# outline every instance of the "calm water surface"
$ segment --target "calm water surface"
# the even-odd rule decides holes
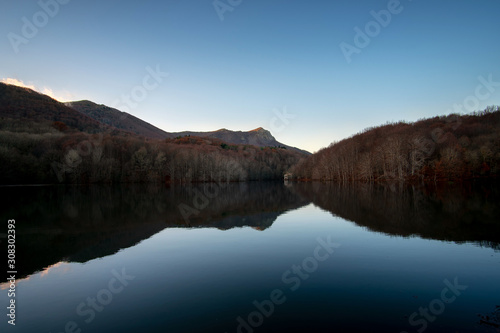
[[[0,187],[3,204],[1,214],[2,220],[16,219],[18,279],[16,289],[16,327],[7,324],[8,283],[1,284],[2,332],[386,332],[498,332],[500,321],[500,191],[497,186],[473,184],[437,188],[363,185],[346,187],[329,184],[248,183],[244,184],[163,187],[149,186],[31,187]],[[0,238],[5,250],[6,238]]]

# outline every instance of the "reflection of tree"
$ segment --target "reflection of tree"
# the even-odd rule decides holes
[[[429,187],[407,186],[400,182],[381,185],[370,183],[359,183],[350,185],[335,183],[294,184],[293,189],[321,208],[329,211],[333,214],[367,227],[371,230],[397,235],[406,236],[416,235],[427,238],[459,242],[470,241],[500,250],[500,191],[493,185],[470,184],[462,186]]]
[[[492,313],[485,315],[479,315],[479,320],[480,324],[484,326],[497,328],[497,332],[500,332],[500,307],[498,304],[495,309]]]
[[[166,228],[173,227],[218,228],[222,230],[247,226],[260,230],[266,230],[283,212],[303,206],[307,202],[284,187],[281,183],[265,182],[258,183],[204,184],[189,186],[174,186],[167,188],[151,184],[112,186],[80,186],[28,187],[0,188],[0,195],[5,205],[0,214],[4,220],[16,216],[16,221],[23,221],[17,225],[17,256],[23,268],[19,275],[26,275],[62,260],[83,262],[99,257],[112,254],[123,248],[132,246]],[[193,207],[193,196],[197,193],[206,193],[209,201],[206,207],[190,218],[188,225],[177,207],[182,203]]]

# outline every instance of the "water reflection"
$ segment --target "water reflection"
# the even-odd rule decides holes
[[[346,185],[331,183],[296,183],[286,186],[280,183],[266,182],[229,184],[208,184],[168,187],[147,185],[95,186],[2,187],[0,191],[5,205],[1,213],[2,220],[14,218],[18,221],[17,258],[22,264],[20,278],[62,261],[84,262],[115,253],[121,249],[132,246],[166,228],[215,228],[226,230],[236,227],[251,227],[257,230],[266,230],[284,212],[302,207],[310,202],[338,216],[375,231],[401,236],[417,235],[421,237],[456,242],[472,242],[497,249],[500,249],[500,195],[498,187],[478,183],[439,187],[364,184]]]
[[[431,185],[425,186],[406,186],[402,184],[375,184],[361,183],[354,185],[345,185],[334,183],[324,183],[302,184],[294,184],[293,189],[299,194],[321,208],[335,215],[351,221],[370,230],[405,237],[415,235],[425,238],[461,243],[466,242],[473,242],[481,246],[491,247],[500,250],[500,189],[495,184],[471,183],[456,185],[451,184],[438,186]]]
[[[115,186],[0,188],[6,206],[2,207],[1,218],[17,218],[19,261],[24,278],[18,281],[19,319],[18,332],[61,332],[69,321],[75,321],[84,332],[238,332],[239,317],[246,319],[256,310],[255,300],[261,303],[269,299],[272,291],[282,289],[286,298],[255,332],[307,331],[312,332],[414,332],[422,327],[409,322],[410,315],[441,295],[444,279],[465,285],[469,288],[433,322],[429,324],[428,332],[474,332],[495,327],[498,301],[499,254],[488,247],[498,249],[498,191],[492,186],[473,184],[463,187],[448,186],[441,188],[370,185],[344,186],[317,183],[311,184],[247,183],[222,186],[216,184],[172,187]],[[109,304],[105,296],[115,273],[123,271],[136,278]],[[77,311],[82,303],[100,296],[107,307],[92,320]],[[342,244],[330,257],[319,260],[316,266],[318,239]],[[448,241],[474,243],[489,246],[484,248],[468,244],[453,244]],[[298,264],[304,271],[295,271]]]
[[[0,215],[3,220],[14,218],[17,222],[17,261],[23,264],[19,269],[18,277],[23,277],[62,261],[83,262],[115,253],[121,249],[132,246],[166,228],[198,228],[207,227],[227,230],[236,227],[251,227],[257,230],[265,230],[284,212],[298,208],[308,203],[306,200],[286,189],[281,183],[266,182],[254,183],[208,184],[169,187],[144,185],[100,186],[102,185],[84,186],[6,187],[0,188],[1,197],[4,204]]]

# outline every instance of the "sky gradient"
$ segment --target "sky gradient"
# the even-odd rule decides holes
[[[207,131],[220,129],[249,130],[259,127],[268,128],[279,141],[313,152],[369,127],[400,120],[410,121],[454,112],[454,105],[465,105],[464,111],[478,110],[500,102],[500,55],[500,2],[495,0],[463,1],[404,0],[400,1],[367,1],[221,0],[214,5],[213,0],[113,1],[42,0],[36,1],[3,1],[0,16],[0,79],[15,79],[64,101],[85,99],[124,109],[123,96],[134,96],[128,112],[169,132],[188,130]],[[346,57],[341,46],[348,44],[357,51]],[[32,23],[37,32],[24,27]],[[155,81],[154,70],[162,73]],[[285,122],[278,119],[286,112]],[[360,30],[365,36],[356,36]]]

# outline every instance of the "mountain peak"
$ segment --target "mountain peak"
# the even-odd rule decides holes
[[[263,128],[263,127],[259,127],[255,129],[250,131],[251,132],[267,131]]]

